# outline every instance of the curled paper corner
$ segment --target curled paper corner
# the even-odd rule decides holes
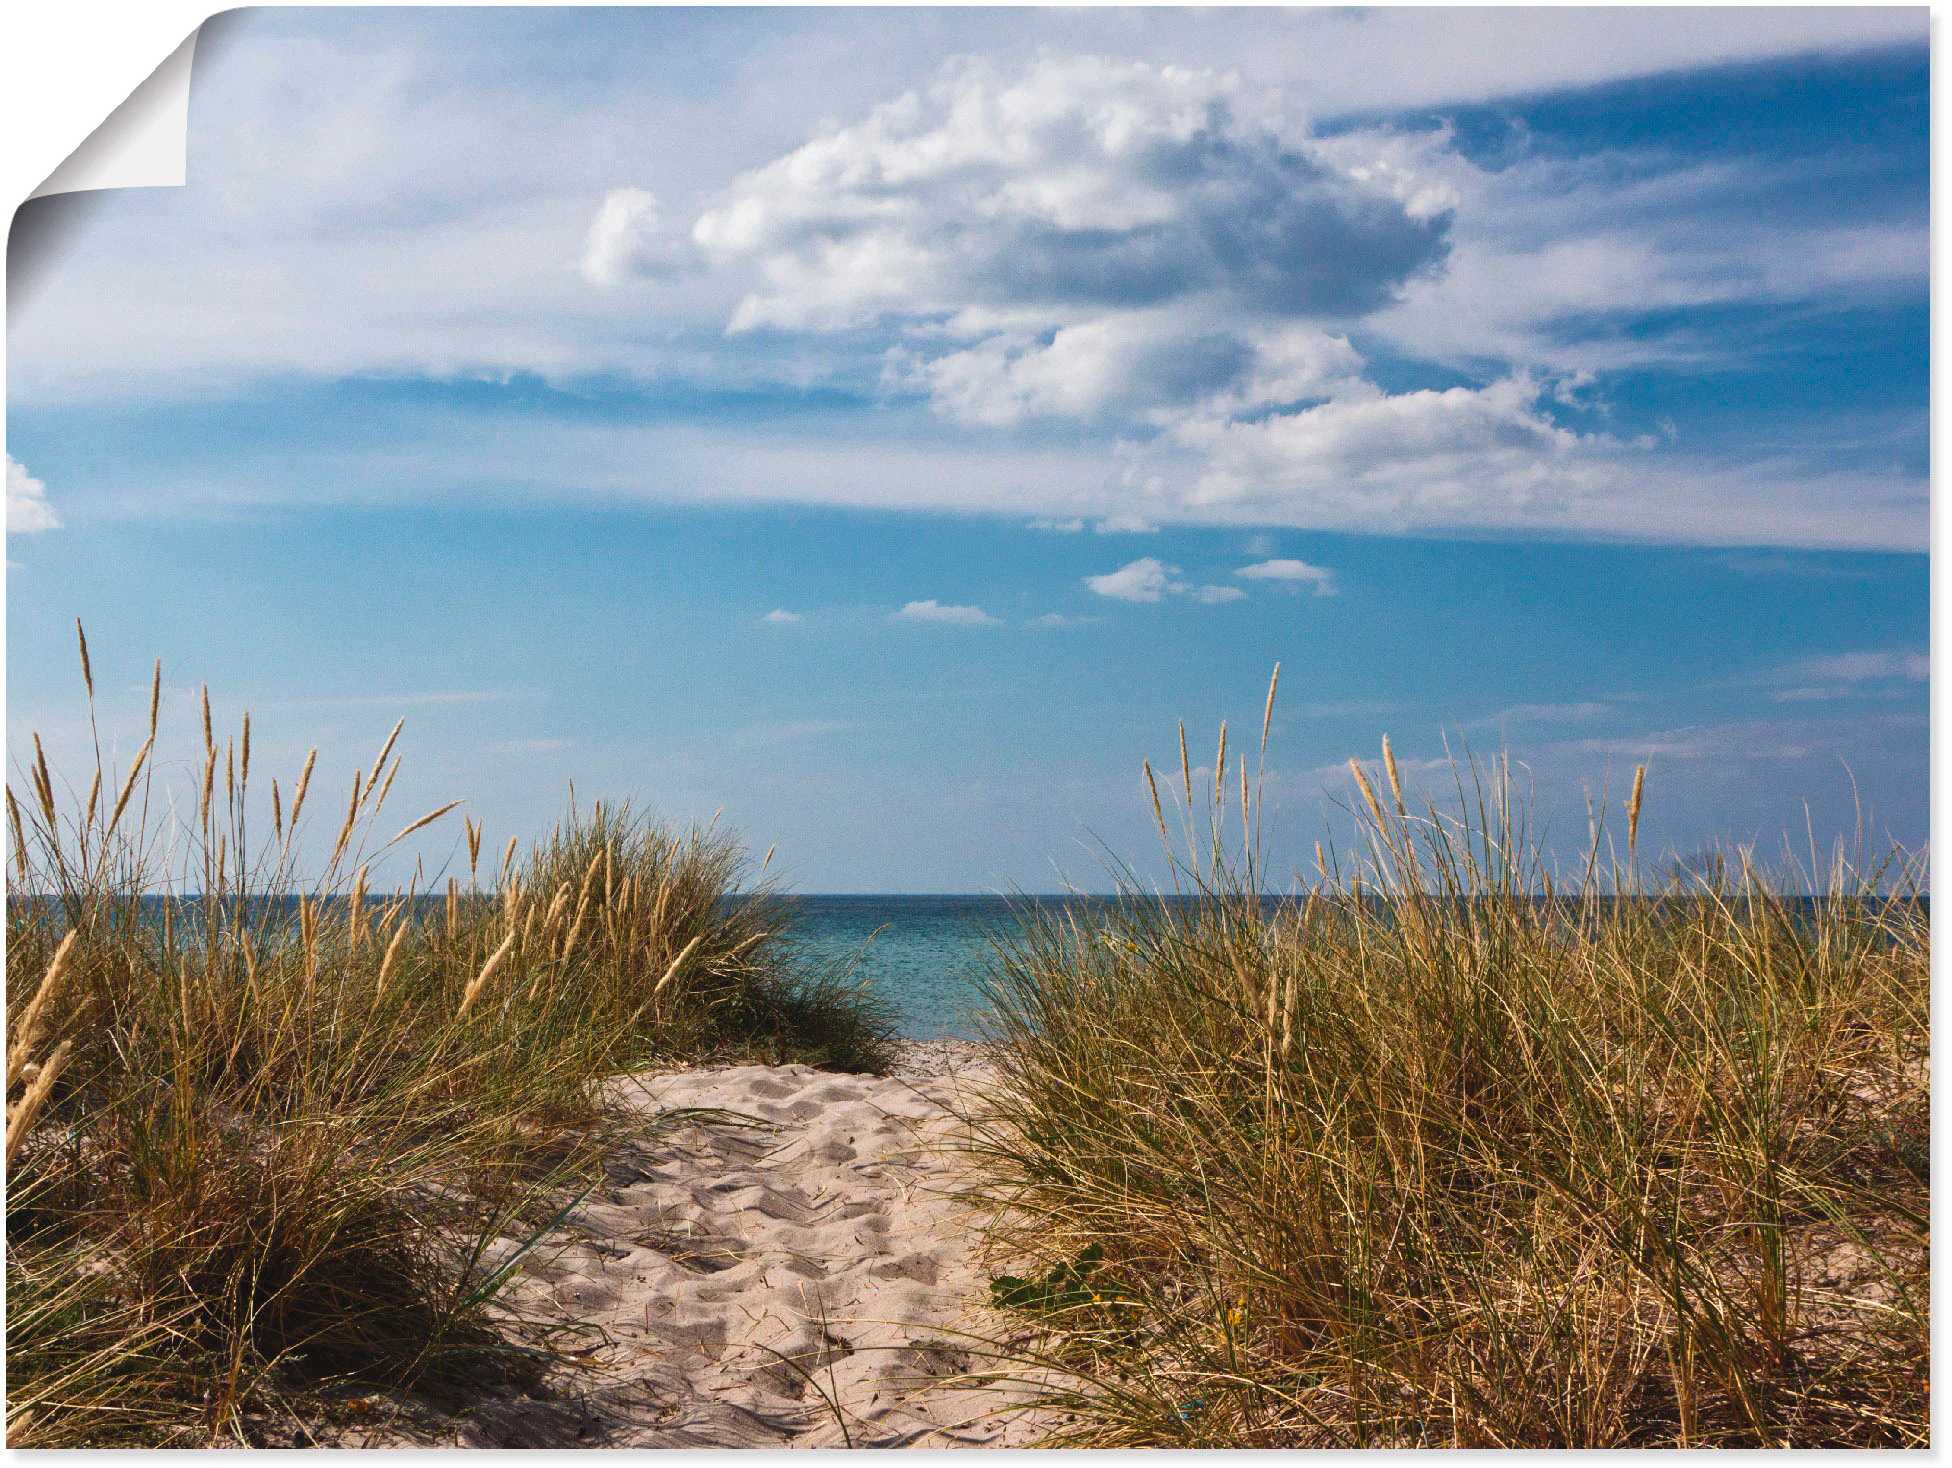
[[[10,326],[20,316],[65,248],[85,224],[103,190],[187,185],[188,122],[191,79],[199,39],[209,22],[197,27],[28,197],[14,213],[6,250],[7,315]]]
[[[197,27],[29,196],[30,200],[63,193],[116,188],[184,186],[187,180],[187,138],[191,75],[201,26]]]

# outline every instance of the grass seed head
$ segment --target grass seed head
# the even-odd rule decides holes
[[[295,789],[288,821],[288,828],[295,833],[316,761],[318,751],[316,747],[309,751],[302,767],[300,776]]]
[[[91,662],[87,643],[81,620],[77,617],[76,624],[80,658],[87,695],[92,703],[94,696],[94,687]]]
[[[466,1015],[474,1004],[480,992],[493,976],[504,960],[513,946],[517,935],[512,928],[485,963],[479,974],[465,989],[457,1014],[457,1018]]]
[[[1379,827],[1384,823],[1383,811],[1359,762],[1351,757],[1349,764],[1362,795]]]

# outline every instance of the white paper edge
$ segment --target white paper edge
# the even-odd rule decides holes
[[[60,193],[135,187],[183,187],[187,181],[187,137],[191,77],[200,25],[27,197],[37,198]]]

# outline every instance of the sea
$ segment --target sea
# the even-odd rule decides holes
[[[905,1037],[920,1040],[974,1037],[974,1016],[984,1006],[977,979],[990,952],[989,935],[1014,926],[1013,911],[1025,899],[967,895],[796,895],[795,950],[801,962],[826,968],[836,966],[856,980],[863,980],[897,1011]]]
[[[1089,907],[1115,900],[1081,895],[828,895],[788,894],[796,909],[792,933],[799,964],[864,982],[895,1011],[904,1037],[919,1040],[975,1038],[984,1001],[979,981],[993,955],[992,937],[1017,930],[1024,907],[1061,908]],[[1787,898],[1792,912],[1814,916],[1818,907],[1812,898]],[[147,899],[143,905],[154,913],[144,921],[160,921],[161,899]],[[296,898],[276,899],[296,914]],[[1261,900],[1270,908],[1284,900],[1269,895]],[[1929,912],[1928,897],[1910,899]],[[23,899],[9,895],[9,904],[48,898]],[[422,898],[433,909],[439,898]]]
[[[1014,930],[1025,905],[1052,908],[1091,906],[1109,899],[1088,896],[866,895],[792,895],[798,909],[796,944],[804,962],[840,966],[856,979],[864,979],[897,1011],[905,1037],[918,1040],[975,1038],[975,1016],[985,1007],[978,979],[992,954],[991,935]],[[1791,913],[1814,917],[1818,907],[1813,898],[1787,897]],[[1262,899],[1269,910],[1284,900],[1271,895]],[[1910,899],[1929,911],[1929,897]]]
[[[1013,914],[1025,902],[1060,904],[1076,899],[954,895],[809,895],[787,894],[794,907],[793,944],[799,965],[864,981],[898,1013],[904,1037],[920,1040],[974,1038],[973,1013],[982,1005],[976,977],[989,949],[987,935],[1015,925]],[[162,923],[164,898],[146,898],[142,904],[144,923]],[[296,920],[296,897],[267,899]],[[442,899],[437,896],[418,899],[428,917],[438,914]],[[9,894],[9,904],[52,901],[44,896],[23,898]]]

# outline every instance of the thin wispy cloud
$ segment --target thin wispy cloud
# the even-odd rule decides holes
[[[740,730],[731,736],[731,744],[741,748],[776,746],[814,739],[847,731],[855,726],[849,721],[822,719],[799,719],[759,723]]]
[[[262,700],[260,706],[267,708],[315,709],[339,709],[441,707],[492,703],[538,697],[534,690],[440,690],[360,695],[290,698]]]
[[[1831,681],[1849,683],[1889,680],[1924,682],[1930,677],[1929,657],[1923,652],[1901,650],[1897,651],[1865,651],[1813,657],[1801,660],[1780,671],[1776,676],[1783,679]]]
[[[1026,625],[1033,628],[1052,629],[1085,625],[1100,620],[1095,618],[1077,617],[1054,612],[1044,614],[1029,620]]]
[[[198,746],[196,683],[268,712],[251,688],[295,695],[256,737],[267,765],[294,766],[274,727],[348,769],[410,713],[402,801],[468,796],[507,830],[546,831],[563,790],[642,795],[680,822],[718,809],[817,885],[1040,883],[1081,827],[1143,843],[1150,817],[1116,751],[1258,717],[1271,662],[1285,666],[1274,741],[1281,770],[1332,772],[1387,728],[1407,763],[1462,723],[1534,770],[1581,827],[1580,785],[1666,750],[1648,816],[1696,836],[1801,823],[1801,797],[1850,769],[1909,839],[1926,831],[1929,410],[1930,15],[1914,8],[1623,9],[845,10],[256,7],[213,20],[199,59],[187,188],[109,191],[9,323],[10,734],[92,758],[92,731],[72,713],[74,588],[80,588],[105,709],[141,733],[151,657],[192,691],[166,709]],[[1282,829],[1310,831],[1318,790],[1296,775]]]
[[[1501,726],[1511,723],[1543,723],[1582,722],[1599,718],[1619,711],[1615,705],[1596,699],[1561,703],[1530,703],[1513,705],[1477,722],[1481,726]]]
[[[488,753],[517,757],[543,755],[563,752],[575,747],[575,741],[565,738],[538,737],[532,738],[494,741],[485,746]]]
[[[1765,675],[1763,682],[1785,685],[1770,690],[1770,700],[1781,703],[1825,702],[1866,697],[1897,697],[1930,679],[1929,657],[1923,652],[1899,650],[1863,651],[1806,658]]]
[[[1000,619],[992,616],[976,605],[944,605],[933,599],[910,602],[889,617],[894,621],[962,626],[989,626],[1000,625]]]
[[[1493,143],[1422,115],[1379,112],[1749,59],[1849,55],[1865,44],[1925,44],[1921,15],[1810,11],[1692,13],[1682,36],[1624,12],[1477,13],[1436,27],[1419,13],[1235,15],[1195,27],[1169,14],[963,19],[821,12],[783,22],[796,41],[768,49],[743,17],[718,19],[726,50],[766,61],[664,84],[649,79],[670,43],[656,14],[612,26],[601,55],[577,51],[573,17],[348,19],[310,12],[227,19],[234,41],[198,72],[196,180],[169,203],[125,198],[10,331],[10,380],[20,406],[202,400],[287,383],[535,380],[574,392],[593,381],[694,404],[704,467],[683,497],[988,510],[1118,533],[1164,524],[1264,525],[1388,534],[1517,532],[1723,545],[1922,548],[1927,505],[1922,408],[1902,453],[1875,431],[1844,455],[1813,414],[1776,413],[1774,449],[1736,451],[1698,415],[1669,432],[1610,412],[1622,376],[1752,364],[1759,317],[1781,322],[1923,307],[1928,286],[1926,195],[1895,192],[1892,159],[1833,144],[1775,157],[1764,148],[1638,146],[1632,137]],[[781,477],[765,496],[716,464],[743,440],[708,405],[713,392],[795,395],[815,389],[850,402],[848,428],[956,466],[864,489],[843,466]],[[282,483],[239,461],[86,489],[115,514],[159,514],[168,499],[235,505],[349,494],[364,460],[394,496],[441,497],[441,475],[382,476],[388,445],[287,442]],[[555,460],[547,416],[497,430],[510,497],[604,501],[641,476],[642,433],[628,420],[581,422],[581,455]],[[572,101],[553,73],[511,77],[502,24],[586,57]],[[418,461],[464,458],[481,425],[460,412],[404,437]],[[813,459],[834,423],[782,423],[776,432]],[[1079,462],[1064,476],[1029,471],[1056,432]],[[1854,215],[1858,173],[1884,193]],[[1498,36],[1459,59],[1453,35]],[[1816,190],[1829,208],[1785,209]]]

